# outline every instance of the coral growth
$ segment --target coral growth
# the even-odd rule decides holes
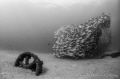
[[[72,25],[72,26],[70,25],[64,26],[59,29],[54,33],[54,37],[56,41],[53,47],[53,49],[55,52],[53,54],[58,57],[71,56],[69,57],[78,58],[91,58],[97,55],[106,50],[106,46],[107,48],[111,42],[111,38],[110,25],[111,18],[109,14],[104,14],[104,12],[101,16],[94,18],[91,19],[86,22],[86,23],[78,25]]]

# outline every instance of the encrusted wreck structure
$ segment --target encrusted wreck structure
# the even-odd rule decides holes
[[[59,29],[54,33],[54,37],[56,41],[53,47],[53,50],[56,52],[52,53],[57,57],[63,57],[67,56],[72,57],[77,59],[78,58],[91,58],[96,56],[105,52],[107,48],[110,44],[111,42],[111,38],[110,25],[111,19],[110,14],[104,14],[104,12],[101,16],[94,18],[93,18],[89,20],[83,24],[77,25],[70,25],[64,26]]]
[[[21,54],[20,54],[16,60],[15,63],[15,67],[21,67],[27,69],[31,69],[29,70],[35,71],[35,75],[37,76],[41,74],[39,73],[42,73],[42,69],[43,61],[40,60],[37,55],[34,54],[30,52],[25,52]],[[32,57],[34,59],[33,62],[30,63],[29,61]],[[24,61],[25,61],[25,62],[24,63]]]

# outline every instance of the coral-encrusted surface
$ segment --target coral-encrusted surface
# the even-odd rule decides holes
[[[93,57],[99,53],[100,53],[101,49],[104,51],[102,47],[103,47],[103,45],[105,50],[107,46],[108,47],[111,41],[110,24],[110,15],[108,14],[104,14],[104,12],[101,16],[94,18],[91,19],[86,22],[86,23],[78,25],[72,25],[64,26],[59,29],[54,33],[54,37],[56,40],[55,45],[54,43],[53,49],[55,52],[53,54],[58,57],[69,56],[74,58],[78,58],[80,57],[85,58],[89,58]]]

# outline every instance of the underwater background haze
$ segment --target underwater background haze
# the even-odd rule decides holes
[[[53,52],[52,50],[52,46],[54,43],[55,42],[54,37],[54,32],[60,28],[61,26],[75,24],[80,24],[84,23],[89,19],[100,16],[103,12],[106,13],[110,13],[111,15],[111,26],[113,41],[111,45],[111,49],[115,50],[119,50],[120,49],[120,45],[119,43],[120,37],[119,33],[120,29],[120,20],[119,16],[120,12],[119,10],[120,2],[119,0],[0,0],[0,49],[3,50],[15,50],[30,51],[49,52]]]

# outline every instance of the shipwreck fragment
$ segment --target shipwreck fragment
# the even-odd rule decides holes
[[[78,25],[70,25],[64,26],[59,29],[55,32],[54,33],[54,37],[56,41],[54,45],[53,46],[53,50],[56,52],[52,53],[57,57],[61,57],[68,56],[78,59],[76,58],[91,58],[97,56],[99,54],[104,53],[102,52],[106,51],[107,47],[109,46],[111,42],[111,38],[110,23],[111,19],[110,14],[104,14],[104,12],[101,16],[94,18],[91,19],[86,22],[86,23]]]
[[[15,63],[15,67],[21,67],[27,69],[31,69],[29,70],[35,71],[35,75],[38,76],[41,72],[42,74],[42,69],[43,61],[40,60],[37,55],[34,54],[30,52],[25,52],[21,54],[20,54],[16,60]],[[29,63],[29,61],[32,57],[34,59],[33,62]],[[26,62],[23,62],[24,61]]]

